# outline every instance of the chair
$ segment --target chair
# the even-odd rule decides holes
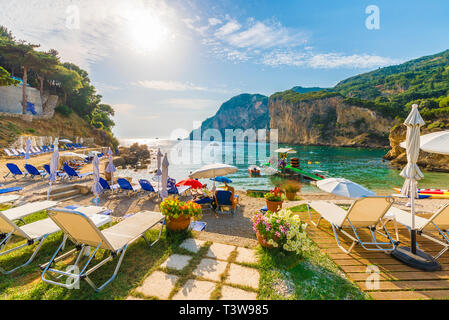
[[[12,221],[18,220],[24,222],[23,219],[25,217],[33,214],[56,206],[59,203],[56,201],[35,201],[37,202],[32,202],[24,204],[24,205],[12,208],[2,211],[2,213]]]
[[[393,204],[393,199],[390,197],[367,197],[356,200],[347,211],[340,207],[332,203],[324,201],[314,201],[307,203],[310,220],[312,224],[318,227],[321,220],[324,219],[331,224],[336,240],[337,244],[342,251],[349,254],[355,245],[359,243],[364,249],[371,251],[391,251],[395,249],[397,243],[393,240],[381,220]],[[362,241],[357,231],[364,228],[370,231],[372,242],[368,242]],[[339,231],[351,240],[352,243],[347,250],[341,245],[337,231]],[[310,208],[316,211],[320,216],[316,224],[312,219]],[[378,242],[375,234],[379,234],[388,239],[388,242]],[[343,229],[349,229],[353,231],[353,236]],[[385,233],[380,232],[376,227],[381,226]]]
[[[59,171],[61,170],[57,170],[56,173],[56,177],[64,178],[66,175],[66,173],[64,172]],[[46,171],[49,177],[50,177],[51,172],[50,167],[50,165],[46,164],[43,166],[45,171]]]
[[[112,186],[104,179],[100,177],[99,180],[100,185],[102,186],[103,190],[110,190],[112,194],[115,190],[119,189],[119,185],[117,184],[112,185]]]
[[[3,178],[6,179],[11,173],[14,179],[15,178],[16,180],[16,176],[22,176],[22,177],[27,175],[27,173],[23,173],[18,167],[16,164],[12,163],[7,163],[6,165],[9,171]]]
[[[46,172],[42,170],[38,170],[37,168],[30,164],[25,164],[25,168],[26,170],[30,175],[32,179],[37,176],[44,178],[47,174]]]
[[[236,202],[233,201],[232,196],[232,191],[218,190],[215,194],[215,199],[217,210],[223,211],[222,210],[223,207],[230,207],[231,209],[231,213],[234,214],[235,212],[236,206]]]
[[[24,247],[33,245],[38,243],[38,244],[32,253],[30,258],[23,264],[8,270],[0,267],[0,272],[4,274],[10,274],[18,269],[31,263],[46,239],[53,234],[60,231],[60,228],[49,218],[30,223],[19,227],[12,219],[5,214],[5,211],[0,211],[0,231],[4,236],[0,243],[0,256],[7,255]],[[112,221],[108,215],[92,214],[90,217],[95,226],[101,226]],[[27,240],[25,243],[1,252],[3,249],[14,236]],[[66,236],[63,237],[60,248],[64,248],[66,240]]]
[[[167,190],[168,194],[181,195],[182,195],[188,190],[192,187],[190,186],[183,186],[177,187],[176,184],[176,180],[172,178],[168,178],[167,181]]]
[[[0,196],[0,205],[3,204],[9,203],[13,203],[20,199],[22,197],[18,195],[3,195],[5,196]]]
[[[89,217],[75,210],[61,209],[53,209],[48,212],[50,217],[61,229],[76,246],[74,249],[57,257],[63,246],[62,242],[49,262],[40,267],[44,269],[40,278],[45,282],[70,289],[82,279],[98,292],[105,288],[117,275],[125,254],[130,244],[142,236],[149,247],[153,246],[160,238],[164,224],[163,225],[164,218],[160,212],[142,211],[124,220],[113,226],[102,231],[98,229]],[[74,254],[77,252],[77,257],[74,264],[77,266],[86,246],[91,246],[95,248],[88,258],[86,263],[79,268],[79,274],[71,273],[54,268],[53,264]],[[111,277],[102,284],[98,286],[88,277],[96,270],[114,258],[118,257],[116,266]],[[158,223],[162,223],[158,238],[151,245],[145,235],[146,232]],[[110,255],[92,267],[88,268],[94,257],[100,248],[108,251]],[[74,281],[73,282],[52,280],[46,278],[47,273],[55,274]]]
[[[89,172],[80,174],[78,173],[72,168],[66,164],[64,164],[63,169],[67,175],[70,181],[72,178],[76,178],[80,179],[93,175],[93,172]]]
[[[1,188],[0,190],[0,194],[8,193],[13,192],[19,191],[23,189],[22,187],[10,187],[8,188]]]
[[[148,180],[144,179],[140,179],[139,182],[141,189],[142,190],[147,192],[151,195],[157,195],[157,193],[154,188]]]
[[[119,185],[120,190],[129,192],[128,193],[128,194],[139,191],[140,190],[140,186],[132,186],[130,182],[126,179],[122,178],[117,179],[117,181]]]
[[[438,244],[443,246],[443,249],[433,257],[436,260],[445,252],[449,249],[449,203],[446,203],[435,213],[431,217],[427,219],[419,216],[415,216],[415,227],[417,231],[417,234]],[[387,214],[395,215],[395,220],[410,230],[412,227],[412,215],[408,212],[402,210],[395,207],[391,207]],[[436,230],[441,237],[440,239],[431,234],[431,232]]]
[[[12,153],[9,149],[5,148],[4,147],[4,151],[7,156],[12,157],[16,157],[20,156],[20,155]]]

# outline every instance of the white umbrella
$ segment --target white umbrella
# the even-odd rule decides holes
[[[161,164],[163,156],[163,155],[160,150],[160,148],[158,148],[157,159],[157,170],[155,176],[153,180],[157,180],[158,184],[158,190],[160,189],[161,175],[162,173],[161,168]]]
[[[113,163],[113,155],[110,147],[109,146],[108,153],[109,160],[108,164],[106,168],[106,172],[110,173],[111,175],[111,186],[113,183],[113,174],[116,170],[116,169]]]
[[[412,218],[411,242],[412,253],[416,254],[416,240],[415,217],[415,213],[414,200],[417,195],[417,181],[421,180],[424,176],[417,164],[420,148],[420,127],[424,125],[425,123],[418,110],[418,105],[413,103],[411,112],[404,122],[407,127],[406,142],[407,165],[403,169],[400,174],[405,180],[404,184],[401,191],[402,195],[410,197],[410,201]]]
[[[51,190],[52,182],[56,181],[56,173],[58,165],[59,159],[59,151],[57,145],[56,145],[53,152],[50,163],[50,167],[49,184],[49,188],[47,194],[47,200],[49,200]]]
[[[59,149],[59,139],[60,138],[56,137],[53,143],[55,149],[57,146]]]
[[[98,206],[98,196],[102,190],[102,187],[100,183],[99,184],[100,174],[100,170],[99,168],[100,162],[97,155],[95,155],[92,164],[93,162],[93,175],[94,181],[91,191],[95,194],[96,198],[96,203]]]
[[[420,136],[420,147],[423,151],[431,153],[436,153],[445,155],[449,155],[449,131],[440,131]],[[400,144],[401,147],[406,148],[406,144],[405,141]]]
[[[189,177],[195,179],[206,178],[215,178],[215,177],[219,176],[223,176],[234,173],[238,171],[237,167],[231,165],[220,163],[216,163],[212,164],[209,164],[204,166],[199,169],[196,170],[189,175]],[[216,187],[215,186],[215,179],[214,179],[212,191],[215,192]]]
[[[168,163],[167,153],[165,153],[162,163],[162,172],[161,176],[162,184],[161,188],[160,195],[162,198],[166,198],[168,195],[167,187],[168,171],[169,161]]]
[[[326,192],[345,197],[350,198],[358,198],[370,196],[376,196],[376,193],[350,180],[342,178],[327,178],[317,182],[317,187]]]
[[[30,157],[31,141],[29,137],[26,141],[25,160],[29,159]],[[27,161],[24,162],[27,163]]]
[[[59,141],[59,142],[64,143],[72,143],[72,141],[68,139],[62,139],[60,140]]]
[[[83,145],[84,140],[82,136],[80,139],[80,144]]]

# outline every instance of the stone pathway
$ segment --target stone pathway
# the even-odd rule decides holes
[[[207,300],[211,299],[234,300],[257,300],[257,292],[259,285],[259,271],[253,267],[258,261],[255,250],[218,243],[213,243],[206,249],[206,242],[201,240],[191,238],[184,241],[180,246],[182,254],[174,253],[155,271],[146,278],[140,287],[135,289],[133,294],[139,297],[129,296],[128,299],[138,299],[144,297],[151,298],[181,300]]]

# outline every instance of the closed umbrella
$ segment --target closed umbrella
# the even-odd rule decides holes
[[[154,177],[153,180],[157,180],[158,184],[158,191],[160,188],[161,176],[162,172],[161,170],[161,166],[163,155],[160,150],[160,148],[158,148],[157,159],[157,169]]]
[[[47,194],[47,200],[49,200],[52,184],[55,180],[56,182],[56,173],[58,168],[59,156],[59,151],[57,145],[56,145],[53,152],[50,163],[50,169],[49,182],[49,186]]]
[[[160,195],[162,198],[166,198],[168,195],[167,187],[168,173],[168,168],[169,164],[167,156],[167,153],[165,153],[162,163],[161,180],[162,184],[161,188]]]
[[[100,170],[99,168],[100,162],[97,155],[95,155],[92,164],[93,162],[93,175],[94,181],[91,191],[95,194],[96,198],[96,204],[98,205],[99,200],[98,196],[102,190],[102,187],[100,183],[99,184],[100,174]]]
[[[416,240],[415,211],[415,199],[418,195],[417,181],[421,180],[424,176],[417,164],[420,150],[420,129],[425,123],[418,110],[418,105],[413,103],[412,110],[404,122],[407,128],[406,141],[407,164],[400,174],[405,180],[401,193],[410,198],[412,227],[410,231],[411,239],[411,248],[403,247],[396,248],[392,253],[393,256],[410,266],[430,271],[441,269],[441,266],[429,255],[417,249]]]
[[[109,146],[108,153],[108,164],[106,168],[106,172],[110,173],[111,175],[111,184],[113,184],[113,174],[116,170],[116,169],[113,163],[113,155],[110,147]]]
[[[29,159],[30,157],[31,141],[29,137],[26,141],[25,160]],[[27,163],[27,161],[24,162]]]
[[[350,198],[358,198],[372,196],[376,196],[376,193],[350,180],[342,178],[327,178],[317,182],[317,187],[326,192],[334,194],[340,196]]]

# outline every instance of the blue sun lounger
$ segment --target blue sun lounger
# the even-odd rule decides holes
[[[156,195],[157,193],[157,192],[148,180],[144,179],[140,179],[139,182],[139,183],[141,187],[142,191],[146,191],[148,194],[152,195]]]
[[[23,189],[22,187],[11,187],[9,188],[4,188],[0,189],[0,194],[8,193],[13,192],[19,191]]]
[[[117,181],[118,185],[119,183],[120,190],[126,191],[129,193],[133,192],[137,192],[140,190],[140,186],[132,186],[130,182],[127,180],[123,178],[119,178]]]
[[[115,190],[119,189],[119,185],[117,184],[111,185],[104,179],[100,177],[99,180],[100,185],[102,186],[103,190],[109,190],[112,194]]]
[[[5,180],[11,173],[14,179],[17,176],[25,176],[28,174],[23,172],[22,172],[16,164],[12,163],[7,163],[6,165],[9,171],[9,173],[4,176]]]
[[[43,166],[48,175],[49,178],[51,173],[50,169],[50,165],[46,164]],[[56,177],[60,177],[62,178],[66,176],[66,173],[62,172],[58,170],[56,172]]]
[[[37,176],[44,178],[47,174],[46,172],[42,170],[38,170],[37,168],[30,164],[25,164],[25,168],[26,170],[30,175],[32,179]]]
[[[63,169],[67,175],[68,179],[70,180],[73,178],[77,178],[81,179],[87,177],[94,174],[93,173],[93,172],[84,173],[80,174],[78,173],[72,168],[66,164],[64,164]]]

